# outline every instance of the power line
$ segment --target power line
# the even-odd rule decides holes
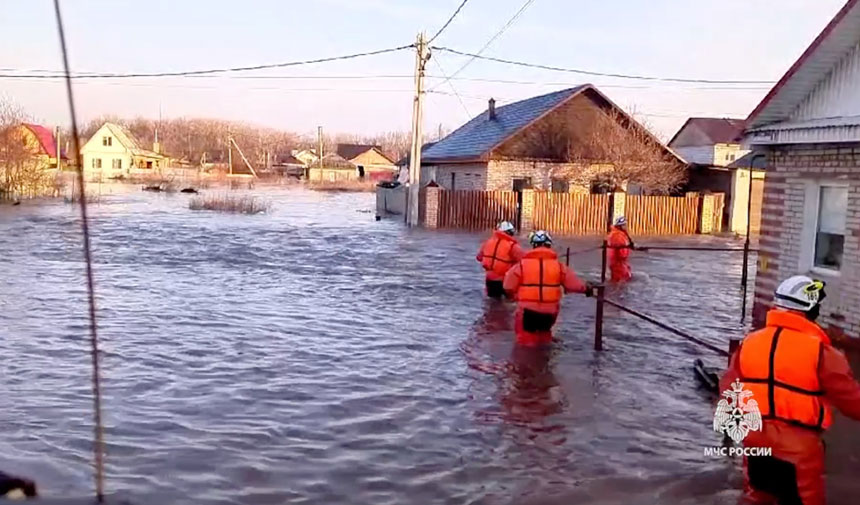
[[[463,0],[454,12],[445,23],[427,43],[429,44],[433,42],[451,23],[454,19],[459,13],[468,1],[469,0]]]
[[[467,67],[482,53],[499,37],[511,26],[534,1],[535,0],[527,0],[514,15],[508,21],[505,25],[490,38],[478,52],[449,77],[444,81],[449,83],[450,79],[458,75]],[[436,86],[434,89],[440,87],[443,83]]]
[[[447,81],[451,89],[458,99],[468,118],[470,119],[472,116],[464,102],[460,96],[453,83],[448,79]],[[447,75],[446,74],[438,59],[432,59],[437,65],[439,69],[443,76]]]
[[[397,47],[338,56],[313,59],[261,65],[187,71],[146,73],[99,73],[70,75],[69,78],[75,79],[86,78],[130,78],[194,76],[260,70],[323,63],[391,53],[411,48],[412,44]],[[4,74],[0,77],[10,78],[39,79],[50,79],[58,77],[54,75],[28,74]]]
[[[479,59],[512,65],[547,70],[595,76],[651,81],[708,84],[774,84],[774,81],[752,80],[721,80],[663,77],[634,75],[598,72],[586,70],[558,67],[546,65],[529,63],[493,57],[483,56],[478,53],[470,53],[456,50],[444,47],[432,47],[431,49],[469,57],[471,58],[466,64],[470,63],[475,59]]]

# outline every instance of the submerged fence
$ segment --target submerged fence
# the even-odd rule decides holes
[[[684,197],[654,196],[635,196],[622,193],[600,195],[542,192],[527,190],[521,192],[507,191],[454,191],[433,187],[422,189],[422,223],[428,228],[447,228],[475,230],[492,228],[503,220],[514,222],[521,230],[544,229],[556,235],[581,235],[606,233],[608,221],[622,215],[626,216],[630,233],[638,235],[683,235],[718,232],[722,230],[724,195],[691,195]]]

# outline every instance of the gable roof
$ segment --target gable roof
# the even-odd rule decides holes
[[[351,160],[370,150],[375,150],[380,155],[388,159],[388,157],[383,154],[379,146],[363,144],[337,144],[335,151],[338,155],[346,160]]]
[[[53,132],[45,126],[33,124],[24,123],[23,126],[31,131],[38,141],[42,152],[52,158],[56,158],[56,146]],[[61,149],[61,156],[63,159],[67,159],[67,154]]]
[[[667,144],[671,147],[681,147],[699,145],[711,145],[721,143],[737,143],[740,136],[744,129],[745,122],[743,119],[690,117]],[[685,144],[682,146],[676,146],[675,143],[681,134],[690,129],[693,130],[701,143],[691,144]]]
[[[819,82],[826,77],[834,66],[850,51],[860,43],[860,0],[849,0],[845,5],[750,114],[747,119],[748,128],[752,129],[788,119],[797,106],[811,93]]]
[[[484,159],[490,150],[564,102],[593,86],[583,85],[530,98],[495,108],[496,118],[491,120],[486,110],[422,152],[422,164],[443,161],[468,161]]]
[[[394,164],[397,166],[409,166],[411,159],[411,148],[410,151],[403,157]],[[424,154],[428,148],[437,143],[437,141],[433,141],[427,142],[422,146],[422,162]]]
[[[549,113],[580,94],[588,92],[612,108],[620,112],[631,124],[643,129],[655,143],[664,149],[681,163],[686,162],[596,88],[590,83],[530,98],[495,108],[495,118],[491,120],[486,110],[447,136],[422,150],[422,163],[487,161],[492,150],[514,135],[542,118]]]
[[[107,128],[116,139],[134,155],[152,157],[162,158],[165,156],[152,151],[153,150],[144,149],[137,138],[127,129],[114,123],[106,122],[93,136],[94,139],[96,135],[102,128]]]

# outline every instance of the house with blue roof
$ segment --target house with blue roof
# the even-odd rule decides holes
[[[667,156],[683,163],[675,154],[592,85],[586,84],[496,107],[494,99],[490,99],[486,110],[442,139],[422,149],[422,186],[433,182],[447,190],[519,190],[528,188],[559,191],[588,191],[599,185],[601,160],[594,159],[592,163],[572,162],[566,154],[587,136],[587,132],[596,122],[597,114],[608,115],[623,123],[626,128],[636,128]],[[577,170],[594,174],[594,184],[582,184],[583,177],[571,177]],[[571,179],[578,181],[571,185]]]

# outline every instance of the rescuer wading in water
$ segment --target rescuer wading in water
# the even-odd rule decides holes
[[[781,283],[776,290],[774,300],[776,307],[768,312],[765,328],[749,334],[731,358],[730,367],[721,380],[721,389],[728,389],[735,380],[739,380],[757,402],[762,420],[762,431],[750,431],[744,440],[744,446],[770,448],[772,456],[750,456],[744,458],[745,480],[745,496],[747,503],[775,505],[825,505],[823,432],[832,424],[831,405],[848,417],[860,421],[860,386],[854,378],[845,356],[831,346],[830,338],[815,321],[819,315],[821,302],[825,299],[824,283],[805,276],[795,276]]]

